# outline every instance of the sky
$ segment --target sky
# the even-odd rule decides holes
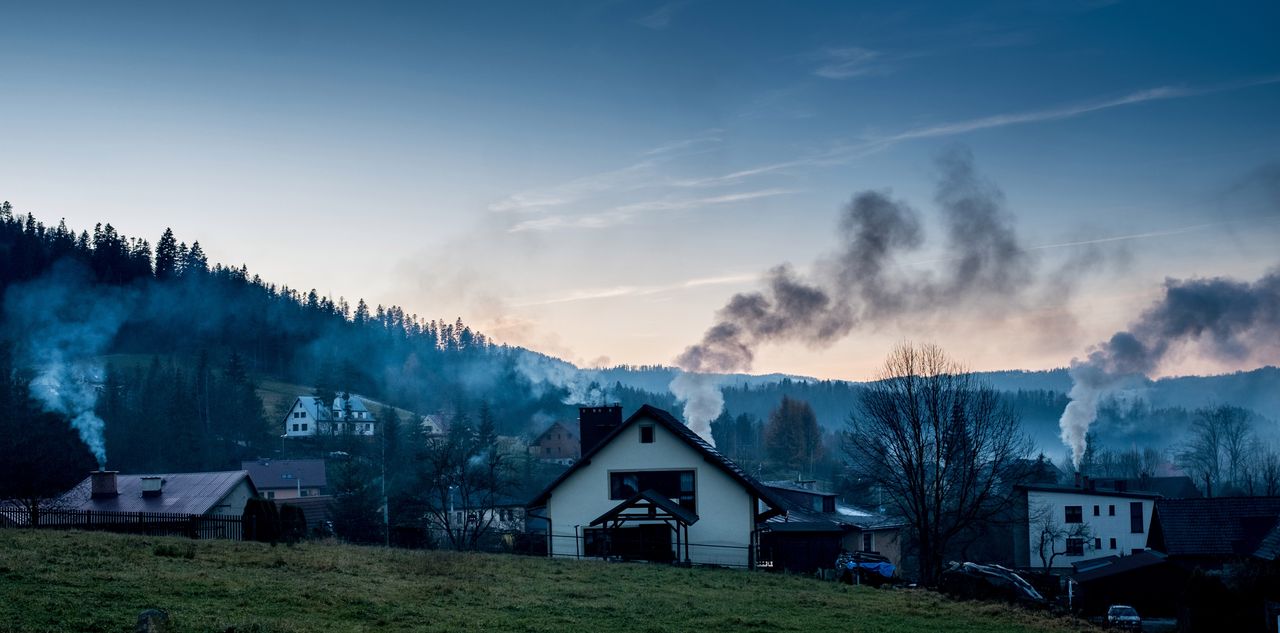
[[[1071,274],[1074,291],[1051,300],[978,311],[967,306],[857,327],[848,337],[821,345],[764,344],[751,370],[848,379],[872,377],[888,350],[903,340],[935,342],[976,369],[1062,367],[1135,317],[1169,278],[1227,276],[1253,280],[1280,262],[1280,38],[1274,37],[1280,6],[1273,2],[1218,3],[1036,1],[1021,3],[636,2],[320,3],[0,3],[0,197],[47,221],[85,229],[100,221],[153,241],[169,226],[185,241],[199,240],[211,260],[240,265],[276,283],[373,304],[396,304],[428,318],[463,318],[500,341],[532,347],[584,365],[666,364],[701,337],[731,295],[757,288],[762,273],[784,262],[808,276],[838,247],[840,210],[859,192],[877,190],[910,204],[924,219],[927,242],[895,266],[914,275],[943,275],[949,265],[935,200],[939,155],[968,151],[982,177],[1003,192],[1003,209],[1042,274]],[[1168,373],[1236,369],[1175,357]]]

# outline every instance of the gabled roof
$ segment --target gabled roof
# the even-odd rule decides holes
[[[646,403],[600,441],[528,503],[528,507],[536,507],[544,505],[554,489],[580,469],[589,463],[593,457],[631,425],[640,419],[648,419],[659,423],[674,435],[703,456],[705,461],[720,469],[773,509],[784,511],[786,506],[777,497],[744,471],[735,463],[720,453],[706,441],[669,413]]]
[[[322,399],[309,395],[301,395],[296,398],[294,405],[290,407],[290,413],[286,413],[286,418],[288,418],[293,410],[300,404],[308,417],[317,420],[331,420],[331,412]]]
[[[1156,501],[1148,546],[1172,556],[1248,556],[1258,551],[1264,541],[1280,520],[1280,497],[1222,497],[1199,499],[1170,499]]]
[[[1276,522],[1278,523],[1262,541],[1257,549],[1254,553],[1255,557],[1270,561],[1275,561],[1280,560],[1280,522]]]
[[[653,490],[645,490],[620,503],[592,521],[589,525],[594,526],[604,523],[617,517],[629,508],[636,507],[638,503],[645,501],[667,513],[685,525],[692,525],[700,519],[697,514],[683,507],[661,494]]]
[[[575,438],[579,437],[580,431],[577,422],[572,423],[565,421],[555,421],[534,439],[534,443],[540,442],[545,438],[554,430],[559,429],[563,432],[568,434]]]
[[[242,469],[248,472],[259,490],[291,489],[298,487],[326,487],[327,483],[325,460],[319,459],[277,460],[267,459],[241,461]]]
[[[1147,550],[1127,556],[1115,557],[1108,563],[1088,568],[1087,570],[1073,575],[1075,582],[1084,583],[1160,564],[1167,561],[1167,556],[1157,551]]]
[[[345,398],[343,394],[339,394],[334,400],[332,405],[333,411],[343,411],[347,404],[347,400],[350,399],[350,409],[352,413],[361,412],[369,412],[362,398],[353,394],[348,394]]]
[[[246,470],[217,472],[156,474],[152,475],[130,475],[120,474],[116,476],[118,496],[103,498],[91,498],[91,475],[58,499],[56,505],[59,509],[122,512],[147,512],[203,515],[213,510],[224,497],[242,482],[248,482],[252,494],[256,496],[257,490]],[[164,482],[160,495],[145,498],[142,493],[142,478],[160,476]]]

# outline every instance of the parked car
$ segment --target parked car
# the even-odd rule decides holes
[[[1136,631],[1142,631],[1142,620],[1139,614],[1133,607],[1124,605],[1114,605],[1109,607],[1106,619],[1106,624],[1108,628]]]

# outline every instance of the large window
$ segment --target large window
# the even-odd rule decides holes
[[[1077,524],[1083,522],[1083,513],[1082,506],[1065,506],[1065,523],[1070,524]]]
[[[1071,556],[1082,556],[1084,552],[1084,539],[1082,538],[1070,537],[1066,539],[1066,555]]]
[[[1145,528],[1144,521],[1143,502],[1130,502],[1131,528],[1131,533],[1143,533]]]
[[[668,471],[646,471],[610,472],[610,498],[614,500],[625,500],[644,490],[654,490],[678,503],[683,507],[696,513],[696,503],[694,470],[670,470]]]

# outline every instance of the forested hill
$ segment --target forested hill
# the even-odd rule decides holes
[[[190,466],[221,467],[271,446],[275,413],[236,395],[252,391],[253,381],[268,378],[325,393],[348,390],[409,411],[492,418],[501,433],[518,434],[540,431],[553,419],[572,419],[577,404],[617,400],[629,411],[646,402],[680,413],[666,387],[676,371],[668,367],[619,367],[581,371],[564,361],[519,348],[497,345],[459,319],[428,319],[395,306],[374,306],[275,284],[239,267],[209,262],[198,242],[184,243],[167,230],[154,241],[121,235],[107,223],[79,233],[61,223],[52,227],[0,204],[0,338],[12,348],[15,365],[27,373],[56,360],[68,366],[73,379],[97,385],[93,393],[109,395],[94,404],[108,418],[108,444],[145,444],[118,436],[122,426],[152,425],[135,429],[157,450],[192,456],[191,445],[212,443],[226,447]],[[1224,376],[1176,378],[1156,381],[1105,406],[1098,426],[1105,442],[1159,441],[1187,422],[1190,408],[1216,403],[1238,404],[1272,420],[1280,419],[1280,370],[1270,368]],[[724,377],[727,414],[766,419],[784,395],[810,403],[824,428],[840,430],[857,400],[858,384],[779,375]],[[997,388],[1007,392],[1041,445],[1056,446],[1057,424],[1070,382],[1064,369],[1037,372],[1003,371],[983,374]],[[157,356],[157,361],[120,369],[81,361],[108,355]],[[224,428],[221,419],[247,420],[238,428]],[[174,427],[172,420],[189,420],[193,428]],[[175,365],[173,358],[192,359]]]
[[[349,390],[398,407],[422,413],[446,412],[474,417],[483,409],[510,432],[521,432],[532,420],[573,415],[562,389],[534,384],[515,367],[525,350],[495,344],[459,319],[428,319],[395,306],[373,306],[270,283],[240,267],[210,263],[197,240],[187,244],[167,230],[154,241],[121,235],[107,223],[79,233],[61,223],[50,227],[32,215],[16,213],[7,202],[0,206],[0,339],[10,347],[17,370],[33,374],[59,364],[66,380],[98,385],[84,393],[101,394],[108,382],[112,396],[90,406],[105,406],[107,400],[125,403],[127,418],[156,420],[156,443],[165,444],[163,433],[194,435],[218,434],[216,379],[236,380],[268,377],[326,392]],[[113,369],[93,362],[109,354],[157,355],[162,362],[150,368]],[[259,441],[279,434],[266,412],[257,411],[247,432]],[[175,420],[196,420],[197,429],[165,429]],[[208,467],[226,466],[235,456],[225,455]],[[184,366],[171,363],[172,358],[200,359]],[[640,399],[627,391],[615,397]]]

